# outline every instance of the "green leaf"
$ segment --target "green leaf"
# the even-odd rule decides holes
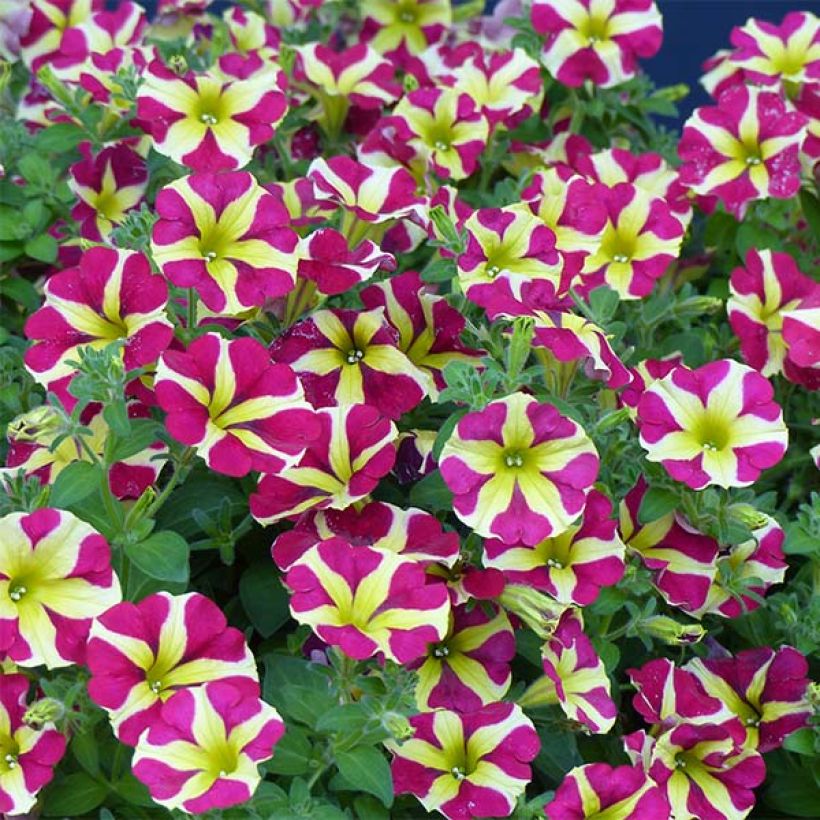
[[[820,540],[815,536],[805,531],[799,523],[793,522],[786,529],[786,539],[783,547],[785,554],[804,555],[820,555]]]
[[[669,490],[657,487],[650,487],[645,494],[641,502],[638,514],[638,520],[640,524],[647,524],[658,520],[676,509],[678,502],[678,498],[676,494]]]
[[[390,767],[385,758],[377,749],[371,746],[361,746],[348,751],[336,753],[336,763],[342,777],[358,790],[367,792],[378,798],[384,806],[389,808],[393,802],[393,785]]]
[[[311,760],[313,756],[313,748],[307,735],[300,727],[288,723],[285,733],[276,745],[273,758],[264,764],[265,771],[275,774],[289,776],[296,776],[308,772],[311,767]]]
[[[99,744],[92,727],[88,730],[75,735],[71,742],[71,750],[78,763],[92,776],[99,774],[100,767]]]
[[[114,789],[119,796],[128,803],[132,805],[146,807],[153,807],[155,804],[150,795],[145,785],[134,777],[131,772],[128,772],[114,784]],[[123,814],[117,814],[120,818],[124,816]]]
[[[264,638],[271,637],[289,618],[289,596],[282,584],[278,571],[269,559],[268,561],[254,564],[244,571],[239,582],[239,597],[244,609],[255,628]]]
[[[409,497],[410,505],[419,507],[430,512],[437,512],[452,509],[453,495],[445,483],[439,471],[435,470],[415,484],[410,491]]]
[[[6,262],[17,258],[23,254],[23,247],[21,243],[17,242],[0,242],[0,262]]]
[[[69,775],[55,782],[46,792],[43,810],[43,814],[48,817],[70,817],[86,815],[101,804],[106,798],[108,791],[107,786],[83,772],[77,772]]]
[[[362,704],[355,703],[353,704],[343,704],[335,707],[321,716],[316,724],[316,730],[320,732],[340,732],[349,734],[361,731],[370,720],[370,716]]]
[[[37,310],[40,305],[41,299],[33,284],[25,279],[16,277],[0,280],[0,293],[14,300],[30,311]],[[4,261],[1,256],[0,261]]]
[[[32,258],[49,264],[54,262],[57,258],[58,246],[57,242],[54,237],[48,234],[41,234],[25,242],[24,247],[25,254]]]
[[[815,755],[815,740],[817,733],[815,729],[809,727],[805,727],[786,737],[783,743],[783,748],[789,751],[800,755],[811,756]]]
[[[782,812],[788,816],[808,818],[817,818],[820,804],[820,788],[814,780],[808,768],[795,771],[781,771],[772,777],[772,786],[763,793],[764,802],[770,807]]]
[[[820,200],[805,188],[800,190],[800,203],[805,217],[814,234],[816,240],[820,242]]]
[[[185,539],[176,532],[166,530],[155,533],[145,540],[136,544],[126,544],[125,551],[127,556],[143,573],[156,580],[175,582],[187,582],[189,575],[189,547]]]
[[[100,487],[103,476],[98,465],[85,461],[79,461],[70,464],[59,473],[51,489],[50,502],[54,507],[65,509],[85,499]]]
[[[745,260],[747,253],[751,248],[780,250],[783,245],[779,234],[770,228],[752,223],[744,223],[738,230],[735,242],[737,252],[741,259]]]
[[[82,129],[73,123],[58,123],[40,131],[35,138],[36,149],[44,153],[66,154],[79,144],[84,136]]]
[[[162,528],[171,529],[191,540],[202,531],[192,514],[194,510],[199,510],[211,516],[215,516],[222,506],[224,500],[228,499],[237,514],[247,509],[247,501],[245,496],[234,481],[208,473],[192,473],[182,487],[173,492],[168,502],[162,507],[159,517],[159,524]]]
[[[354,799],[353,804],[355,815],[360,820],[390,820],[390,812],[372,797],[368,795],[360,795]]]
[[[112,463],[126,459],[141,452],[159,440],[159,433],[162,428],[158,423],[150,419],[130,419],[130,433],[127,438],[114,435],[110,435],[106,443],[107,449],[107,460]]]

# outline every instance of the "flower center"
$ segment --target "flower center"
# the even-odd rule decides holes
[[[461,781],[467,777],[467,773],[463,767],[455,766],[451,768],[451,773],[456,780]]]
[[[447,646],[443,644],[437,644],[433,649],[432,655],[436,658],[443,658],[449,656],[449,650]]]
[[[214,125],[218,123],[218,117],[210,112],[202,112],[199,117],[200,121],[208,125]]]
[[[450,144],[443,140],[435,140],[434,146],[437,151],[446,151],[450,149]]]
[[[716,452],[724,450],[730,444],[730,431],[728,426],[724,421],[706,416],[694,432],[697,439],[702,449],[709,452]]]
[[[523,467],[525,462],[523,454],[517,450],[513,450],[505,452],[503,458],[505,466],[511,469],[518,469]]]
[[[348,351],[345,358],[346,362],[351,365],[355,365],[360,363],[364,357],[365,353],[361,350],[355,348]]]
[[[154,694],[158,694],[163,688],[163,684],[161,680],[149,680],[148,683],[149,687]]]
[[[610,21],[608,16],[600,15],[591,15],[580,25],[578,30],[581,35],[585,37],[591,46],[600,41],[604,41],[609,39],[609,25]]]
[[[23,582],[19,581],[12,581],[9,585],[9,590],[8,595],[11,600],[16,603],[22,600],[29,590]]]
[[[400,21],[404,23],[411,23],[415,22],[415,16],[411,10],[405,9],[400,12],[399,17]]]

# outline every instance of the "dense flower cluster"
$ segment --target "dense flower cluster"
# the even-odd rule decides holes
[[[810,782],[811,771],[779,749],[807,758],[817,745],[809,661],[817,635],[800,610],[814,605],[819,537],[815,392],[820,388],[820,21],[810,12],[789,12],[779,25],[750,18],[708,64],[703,82],[714,101],[692,112],[677,143],[649,115],[667,111],[680,89],[654,89],[639,68],[663,43],[662,13],[654,0],[502,0],[493,16],[444,0],[268,0],[209,13],[207,0],[162,0],[152,21],[138,4],[79,0],[0,0],[1,89],[19,122],[0,126],[0,316],[0,418],[6,427],[0,518],[0,813],[57,815],[86,788],[106,816],[207,814],[240,805],[238,817],[383,817],[397,800],[396,816],[497,817],[736,820],[750,814],[768,769]],[[772,784],[763,793],[773,810],[789,809]],[[71,763],[41,797],[67,747]]]

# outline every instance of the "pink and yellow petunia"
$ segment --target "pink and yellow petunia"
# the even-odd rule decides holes
[[[297,463],[307,447],[319,434],[319,423],[293,371],[287,365],[271,363],[268,351],[260,342],[250,338],[227,340],[214,332],[197,338],[184,351],[170,350],[163,354],[157,367],[154,389],[158,403],[166,413],[166,426],[173,437],[196,450],[212,469],[228,475],[243,476],[252,470],[274,474]]]
[[[52,780],[55,766],[63,756],[66,746],[65,736],[50,722],[35,726],[25,720],[27,697],[31,682],[27,677],[21,674],[1,674],[0,679],[0,748],[4,754],[0,764],[0,812],[8,816],[21,816],[31,812],[37,801],[38,792]]]
[[[452,23],[451,0],[362,0],[360,11],[363,21],[361,37],[368,42],[379,52],[391,55],[414,55],[422,53],[426,48],[442,39]]]
[[[540,750],[540,741],[532,723],[514,703],[497,702],[470,713],[463,714],[444,709],[419,713],[409,719],[415,735],[401,744],[393,742],[386,744],[394,756],[391,766],[395,792],[413,794],[428,812],[437,811],[450,820],[467,820],[478,817],[506,817],[512,813],[517,799],[524,791],[532,776],[530,764]]]
[[[145,80],[137,95],[137,115],[153,137],[155,150],[194,170],[211,171],[241,168],[249,162],[255,147],[271,138],[275,128],[287,113],[287,101],[282,89],[284,81],[278,70],[267,68],[240,79],[211,70],[204,73],[179,75],[155,60],[148,67]]]
[[[297,262],[295,254],[298,238],[290,226],[289,214],[281,200],[261,187],[249,172],[203,173],[180,178],[159,191],[156,204],[159,219],[153,229],[151,246],[154,259],[164,275],[177,286],[195,289],[210,311],[231,315],[263,305],[266,300],[285,295],[294,288]]]
[[[177,692],[162,706],[159,718],[137,740],[132,763],[134,776],[147,786],[153,800],[168,809],[180,809],[191,814],[199,814],[244,803],[251,799],[262,778],[257,765],[273,756],[275,745],[285,732],[284,724],[276,710],[259,698],[258,686],[254,694],[248,694],[223,681],[214,681],[201,686]]]
[[[343,509],[366,496],[375,489],[380,479],[389,472],[395,462],[397,430],[394,424],[371,405],[358,404],[319,409],[317,413],[321,428],[319,437],[309,445],[299,464],[284,471],[279,475],[263,475],[255,493],[250,496],[250,509],[255,519],[263,524],[269,524],[314,509]]]
[[[649,778],[645,771],[638,765],[613,767],[606,763],[591,763],[576,767],[568,772],[545,809],[548,820],[583,820],[602,817],[620,818],[624,820],[660,819],[669,816],[669,805],[663,790]]]
[[[84,662],[87,636],[93,619],[122,599],[120,583],[111,566],[111,552],[107,541],[93,528],[69,512],[50,508],[41,508],[32,513],[13,513],[0,518],[0,651],[20,666],[46,666],[48,670]]]
[[[787,348],[787,367],[792,374],[794,370],[790,365],[801,369],[801,381],[812,388],[820,378],[820,291],[816,289],[792,308],[783,312],[782,335]],[[806,378],[805,373],[810,374]]]
[[[80,223],[80,234],[83,238],[99,242],[108,239],[114,227],[120,223],[128,212],[139,205],[147,189],[148,174],[145,162],[142,157],[125,143],[119,143],[102,149],[95,157],[86,143],[81,147],[85,158],[69,168],[69,186],[79,201],[71,211],[71,217]]]
[[[70,362],[79,360],[78,349],[84,347],[99,349],[120,340],[124,343],[122,351],[124,367],[128,370],[153,364],[173,339],[173,327],[166,315],[168,288],[162,277],[153,274],[145,256],[140,253],[97,246],[84,252],[78,266],[52,275],[45,284],[45,304],[29,318],[25,326],[25,335],[35,343],[25,354],[25,365],[38,382],[71,401],[64,389],[77,372]]]
[[[178,690],[217,680],[228,682],[242,691],[252,694],[256,691],[258,677],[254,659],[240,631],[227,625],[225,616],[216,604],[198,592],[177,595],[162,592],[147,596],[138,603],[124,602],[112,607],[97,617],[92,626],[87,649],[87,663],[91,672],[88,688],[90,698],[107,712],[115,734],[124,744],[135,745],[140,735],[160,718],[161,705]]]
[[[496,539],[485,539],[484,566],[500,569],[511,582],[527,584],[551,594],[559,603],[586,606],[597,598],[601,588],[617,583],[623,575],[625,547],[617,533],[617,522],[612,516],[612,502],[597,490],[592,490],[587,499],[582,518],[562,533],[544,540],[531,547],[524,545],[509,546]]]
[[[59,51],[64,34],[87,22],[92,14],[103,9],[104,5],[103,0],[34,0],[30,4],[32,12],[27,30],[23,32],[20,39],[23,61],[34,72]]]
[[[620,84],[634,76],[638,71],[637,59],[652,57],[660,48],[663,36],[662,17],[654,0],[540,0],[534,0],[532,7],[532,22],[534,30],[547,38],[542,58],[544,65],[559,82],[572,87],[581,86],[586,80],[605,88]]]
[[[450,608],[449,594],[444,583],[426,581],[424,568],[416,562],[382,549],[351,545],[342,538],[334,537],[311,548],[290,566],[284,581],[291,591],[290,607],[293,617],[300,623],[308,624],[324,642],[338,646],[348,656],[358,659],[368,658],[380,652],[390,659],[403,664],[412,662],[426,653],[428,645],[442,641],[447,633]]]
[[[499,538],[506,544],[534,545],[567,529],[583,509],[587,496],[598,473],[599,461],[594,445],[577,423],[560,415],[553,406],[539,403],[533,396],[517,393],[490,403],[484,410],[468,413],[459,421],[441,453],[440,466],[442,477],[454,495],[453,507],[456,515],[479,535]]]
[[[495,609],[491,615],[478,605],[468,610],[466,604],[453,608],[449,630],[443,640],[429,646],[425,658],[415,662],[418,678],[415,693],[417,705],[421,710],[442,708],[462,712],[470,712],[490,703],[501,700],[507,692],[512,681],[510,663],[515,655],[515,637],[509,619],[503,609]]]
[[[638,422],[641,443],[650,461],[662,463],[671,476],[697,490],[712,484],[725,487],[744,487],[756,481],[762,471],[779,462],[785,453],[789,436],[781,409],[773,399],[773,389],[770,383],[755,370],[732,360],[722,359],[693,370],[680,366],[645,390],[638,406]]]
[[[307,398],[316,407],[322,407],[361,403],[372,405],[389,418],[396,419],[419,404],[431,387],[429,376],[418,368],[398,347],[398,333],[386,322],[382,308],[367,311],[347,309],[329,309],[317,311],[291,328],[274,341],[271,351],[272,358],[293,368],[304,386]]]
[[[781,95],[743,85],[733,85],[721,94],[717,105],[698,108],[685,124],[678,151],[683,163],[680,169],[681,181],[698,194],[718,197],[729,212],[738,217],[743,216],[749,202],[770,197],[784,199],[792,198],[800,188],[800,167],[799,150],[805,135],[806,118],[796,110],[789,109]]]

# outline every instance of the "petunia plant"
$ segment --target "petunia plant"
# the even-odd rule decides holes
[[[642,61],[670,56],[662,3],[654,0],[334,0],[160,1],[0,0],[0,814],[11,817],[411,820],[426,817],[538,820],[720,820],[818,816],[820,502],[820,18],[785,2],[782,20],[761,19],[738,3],[736,26],[703,67],[704,100],[690,103],[686,86],[656,87]]]

